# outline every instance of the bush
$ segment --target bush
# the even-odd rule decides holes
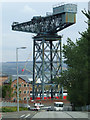
[[[5,112],[16,112],[17,111],[17,107],[2,107],[2,109],[0,111]],[[21,107],[19,109],[20,111],[27,110],[29,109]]]

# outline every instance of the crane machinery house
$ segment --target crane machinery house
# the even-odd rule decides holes
[[[53,7],[53,15],[57,15],[55,14],[59,15],[57,14],[62,14],[62,22],[65,23],[75,23],[76,21],[77,5],[75,4],[64,4],[60,6]]]

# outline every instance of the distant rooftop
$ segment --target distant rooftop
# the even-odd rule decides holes
[[[27,75],[18,75],[18,77],[22,79],[28,83],[30,83],[31,82],[28,77]],[[12,82],[17,79],[17,75],[12,75]],[[3,83],[9,83],[10,79],[9,76],[8,79]]]
[[[0,73],[0,77],[9,77],[7,76],[9,75],[5,74]]]

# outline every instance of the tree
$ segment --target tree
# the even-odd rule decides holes
[[[13,97],[13,92],[12,94],[13,88],[11,86],[12,82],[12,78],[10,76],[9,80],[10,79],[9,83],[2,86],[2,98],[9,99],[10,101],[11,97]]]
[[[2,98],[2,86],[0,86],[0,98]]]
[[[89,79],[88,77],[90,70],[89,72],[88,65],[88,57],[90,60],[90,56],[88,54],[88,45],[90,38],[90,23],[89,25],[90,17],[90,13],[87,14],[86,12],[87,11],[83,12],[86,16],[87,18],[88,16],[88,29],[84,32],[79,34],[81,34],[81,37],[78,41],[77,39],[75,44],[69,37],[67,40],[67,45],[64,45],[63,48],[63,52],[65,60],[64,62],[66,63],[68,67],[66,71],[63,71],[63,72],[60,78],[56,79],[56,81],[66,87],[68,91],[68,99],[76,106],[82,106],[88,104],[90,104],[90,92],[88,88]]]

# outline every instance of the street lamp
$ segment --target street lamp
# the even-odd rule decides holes
[[[16,48],[16,59],[17,71],[17,112],[19,112],[19,91],[18,78],[18,49],[26,49],[26,47],[18,47],[20,48]]]

